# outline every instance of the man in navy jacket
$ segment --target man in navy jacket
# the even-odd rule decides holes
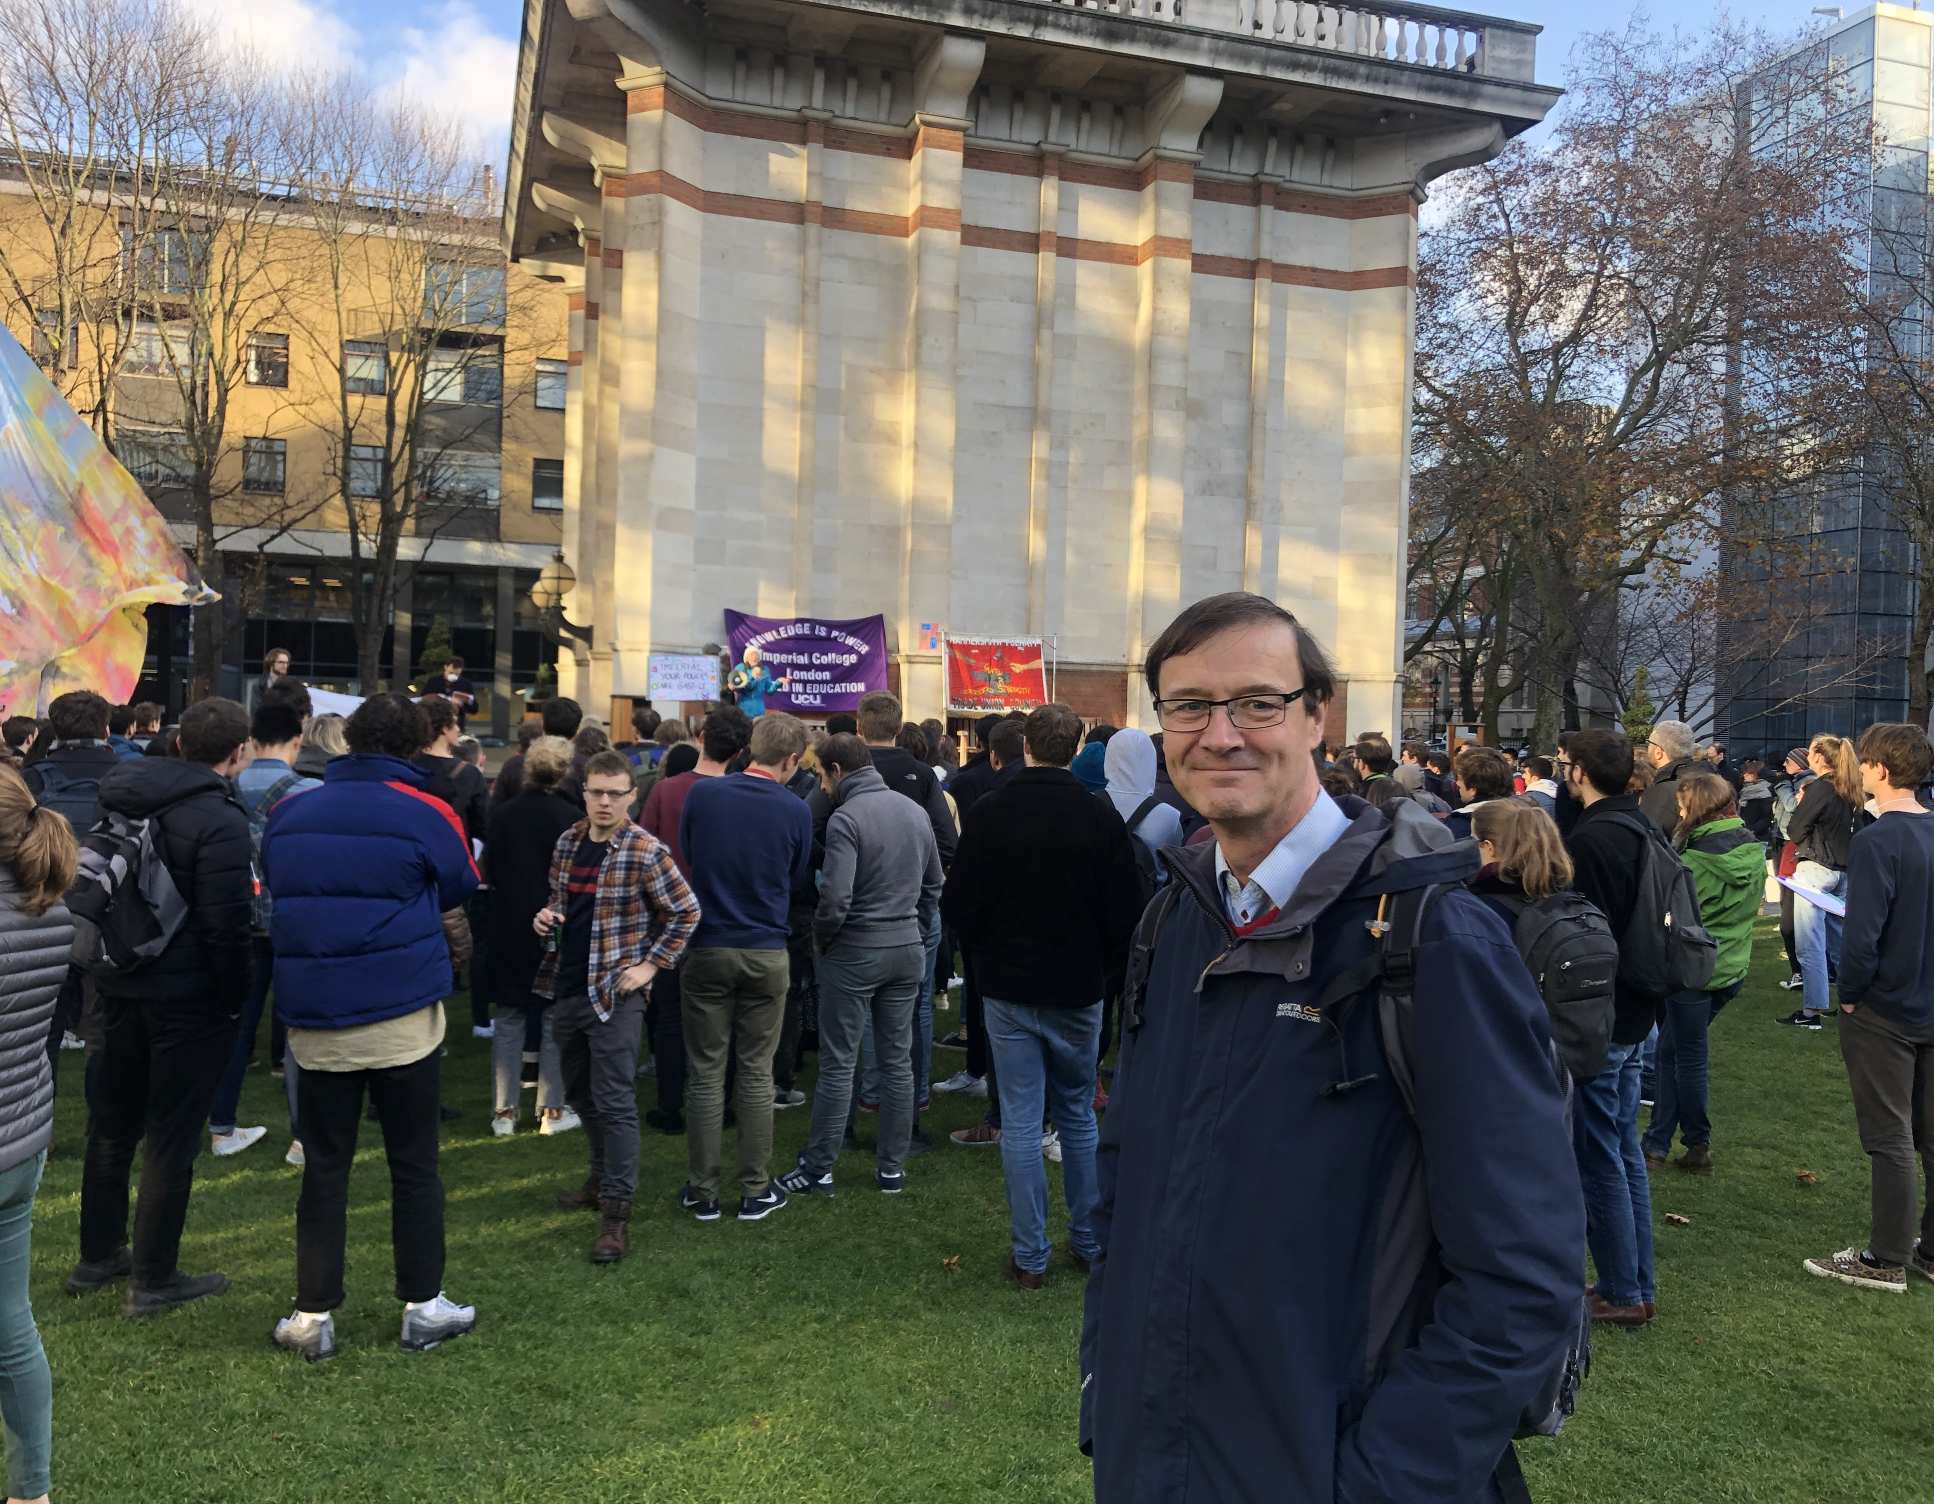
[[[1502,923],[1458,885],[1474,873],[1475,855],[1420,809],[1399,803],[1388,818],[1360,800],[1331,801],[1317,785],[1313,758],[1335,680],[1318,644],[1287,612],[1262,597],[1232,593],[1193,605],[1150,648],[1146,668],[1177,789],[1214,829],[1215,841],[1171,856],[1144,988],[1131,976],[1120,1062],[1099,1148],[1101,1256],[1090,1278],[1082,1343],[1082,1430],[1101,1504],[1189,1500],[1484,1501],[1524,1497],[1511,1438],[1564,1360],[1582,1300],[1585,1219],[1542,1002]],[[1438,883],[1414,954],[1413,1117],[1394,1084],[1379,1030],[1377,931],[1392,895]]]
[[[348,1181],[366,1092],[380,1122],[395,1201],[392,1220],[396,1288],[404,1303],[402,1346],[424,1350],[472,1329],[476,1311],[444,1297],[444,1198],[438,1167],[440,1057],[453,967],[441,915],[462,905],[479,881],[461,820],[447,804],[426,791],[427,774],[411,763],[430,736],[425,710],[402,695],[382,694],[366,700],[345,726],[350,754],[330,762],[323,785],[282,801],[273,811],[262,842],[263,876],[276,897],[272,917],[276,1005],[288,1024],[290,1050],[300,1066],[297,1111],[307,1157],[297,1210],[296,1311],[277,1325],[273,1340],[313,1361],[335,1355],[332,1311],[343,1303]]]

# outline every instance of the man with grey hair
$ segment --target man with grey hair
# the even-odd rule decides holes
[[[1641,797],[1639,809],[1669,836],[1677,826],[1679,817],[1677,798],[1679,780],[1712,769],[1696,756],[1696,743],[1691,728],[1685,722],[1668,720],[1655,723],[1644,751],[1646,759],[1655,770],[1654,783]]]

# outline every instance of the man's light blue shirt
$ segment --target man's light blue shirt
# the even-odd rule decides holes
[[[1314,805],[1252,872],[1247,883],[1239,883],[1227,864],[1218,841],[1216,848],[1215,867],[1218,887],[1231,922],[1239,927],[1254,924],[1273,909],[1285,908],[1308,870],[1347,830],[1350,822],[1329,794],[1319,788]]]

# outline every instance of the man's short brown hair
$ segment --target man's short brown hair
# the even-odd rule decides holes
[[[1510,798],[1514,792],[1514,778],[1509,760],[1498,749],[1482,746],[1469,746],[1459,753],[1455,765],[1456,777],[1476,800]]]
[[[818,749],[818,758],[823,770],[837,771],[842,777],[872,766],[871,752],[856,733],[838,733],[828,737]]]
[[[1024,734],[1026,750],[1036,764],[1059,768],[1069,766],[1080,747],[1083,729],[1081,718],[1068,705],[1052,702],[1035,710],[1025,719]]]
[[[1390,773],[1395,765],[1389,740],[1383,734],[1371,732],[1360,735],[1354,745],[1356,757],[1366,773],[1373,775]]]
[[[105,739],[108,734],[111,706],[103,697],[91,691],[82,690],[67,692],[55,698],[47,709],[55,740],[68,743]]]
[[[238,702],[221,698],[210,698],[189,706],[182,716],[180,726],[180,754],[183,760],[212,767],[223,762],[249,738],[250,716]]]
[[[1161,698],[1160,670],[1168,658],[1188,653],[1225,631],[1260,624],[1288,625],[1295,637],[1303,691],[1302,704],[1306,713],[1319,718],[1335,692],[1335,674],[1318,641],[1292,614],[1267,597],[1248,592],[1230,592],[1202,599],[1184,610],[1160,635],[1147,651],[1143,670],[1151,696]]]
[[[633,781],[634,771],[629,761],[623,754],[607,748],[592,755],[585,764],[584,778],[587,785],[592,776],[622,776],[628,783]]]
[[[1878,723],[1867,730],[1859,739],[1856,756],[1861,763],[1878,765],[1886,769],[1892,788],[1913,790],[1925,783],[1934,767],[1934,749],[1925,733],[1916,725],[1905,723]]]
[[[899,732],[903,721],[903,707],[897,697],[884,691],[867,694],[860,702],[857,714],[859,733],[867,743],[893,743]]]
[[[807,744],[807,735],[804,723],[794,716],[783,712],[768,711],[754,721],[749,744],[751,761],[761,767],[778,767],[788,759],[803,755]]]

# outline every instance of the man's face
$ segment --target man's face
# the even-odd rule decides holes
[[[272,659],[270,667],[271,672],[278,675],[285,675],[289,672],[290,658],[285,654],[278,654]]]
[[[1648,742],[1646,750],[1647,759],[1651,766],[1658,768],[1665,766],[1669,759],[1663,750],[1656,742]]]
[[[454,663],[447,663],[444,667],[444,675],[446,679],[453,681],[459,677],[461,671],[458,665]]]
[[[1280,723],[1260,728],[1237,727],[1230,718],[1230,706],[1216,706],[1205,727],[1191,731],[1164,727],[1164,755],[1174,785],[1185,800],[1211,822],[1234,825],[1262,820],[1313,799],[1316,772],[1312,755],[1322,741],[1322,706],[1289,705]],[[1220,701],[1249,696],[1265,697],[1299,691],[1303,684],[1294,630],[1278,621],[1231,628],[1161,665],[1159,697],[1165,701],[1190,700]]]
[[[621,823],[633,791],[631,781],[618,775],[596,774],[587,781],[584,792],[585,808],[592,827],[597,830],[611,830]]]
[[[840,775],[837,769],[822,765],[819,770],[819,778],[822,791],[830,798],[835,794],[840,782]]]
[[[1884,765],[1877,763],[1870,763],[1863,761],[1860,765],[1864,789],[1869,798],[1877,798],[1890,791],[1891,787]]]

